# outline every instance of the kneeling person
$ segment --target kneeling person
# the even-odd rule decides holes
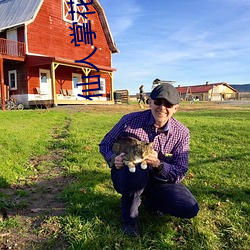
[[[108,132],[99,145],[101,153],[111,168],[111,177],[115,190],[122,195],[121,200],[122,219],[124,232],[131,236],[139,236],[138,219],[138,209],[141,203],[141,197],[148,211],[153,212],[159,211],[162,214],[168,214],[182,218],[191,218],[197,215],[199,208],[196,200],[192,194],[181,182],[184,178],[188,169],[188,160],[190,136],[189,129],[173,117],[174,113],[178,110],[180,99],[179,94],[175,88],[169,84],[161,84],[153,89],[151,93],[148,101],[150,109],[145,111],[131,113],[123,116],[119,122]],[[147,164],[148,168],[144,170],[139,167],[132,174],[124,163],[124,153],[117,155],[112,151],[112,146],[118,139],[124,137],[133,137],[141,141],[152,142],[154,146],[152,151],[145,160]]]

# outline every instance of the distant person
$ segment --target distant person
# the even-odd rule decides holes
[[[151,91],[152,90],[159,85],[160,85],[161,80],[157,78],[153,81],[152,87]]]
[[[146,103],[145,100],[144,85],[141,85],[139,89],[139,94],[140,94],[138,103],[140,104],[142,101],[144,105]]]
[[[149,97],[148,101],[150,109],[125,115],[121,119],[105,136],[99,145],[101,153],[107,162],[111,170],[111,177],[115,190],[121,194],[121,213],[124,233],[133,237],[139,236],[139,227],[138,223],[139,209],[141,202],[141,198],[146,209],[150,214],[153,213],[169,214],[176,217],[185,218],[192,218],[196,216],[199,210],[198,204],[192,193],[181,182],[185,178],[188,168],[188,162],[190,135],[188,128],[172,116],[177,112],[179,106],[180,98],[179,94],[175,87],[169,84],[163,84],[154,88]],[[123,137],[132,137],[142,141],[153,143],[153,150],[145,160],[148,167],[143,170],[137,163],[135,172],[130,172],[128,167],[124,165],[123,157],[124,153],[117,155],[112,151],[113,144]]]

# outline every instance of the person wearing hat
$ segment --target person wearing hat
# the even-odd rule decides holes
[[[117,192],[121,194],[121,210],[124,233],[130,236],[139,236],[139,232],[138,219],[139,213],[138,209],[142,201],[147,211],[151,213],[166,214],[182,218],[192,218],[196,216],[199,210],[198,204],[193,194],[180,182],[184,179],[188,169],[188,161],[190,134],[188,128],[172,116],[177,112],[179,106],[180,98],[179,94],[175,87],[170,84],[161,84],[153,89],[148,100],[149,110],[127,114],[123,116],[119,122],[107,133],[99,145],[101,153],[104,157],[111,169],[111,176],[114,187]],[[128,168],[123,166],[123,153],[117,156],[112,151],[112,145],[118,138],[126,136],[133,137],[142,141],[153,142],[154,146],[154,152],[146,159],[148,167],[145,171],[138,166],[135,172],[131,173]]]
[[[160,85],[161,84],[161,80],[157,78],[153,81],[151,92],[155,87],[156,87]]]

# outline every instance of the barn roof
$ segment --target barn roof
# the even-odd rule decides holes
[[[214,86],[223,85],[224,85],[236,92],[238,91],[236,90],[232,87],[231,86],[224,82],[220,82],[220,83],[207,84],[203,85],[189,86],[177,87],[178,92],[182,94],[189,92],[196,93],[202,93],[207,92],[212,89],[213,89]]]
[[[24,24],[26,22],[30,21],[35,15],[37,10],[41,3],[41,0],[0,0],[0,31],[9,28]]]
[[[100,20],[106,37],[109,47],[113,54],[119,52],[113,39],[113,37],[107,20],[105,12],[103,8],[99,2],[99,0],[93,0],[93,5],[99,15]]]
[[[43,0],[0,0],[0,32],[5,29],[11,28],[17,26],[22,25],[32,20],[35,16],[43,2]],[[107,20],[105,12],[98,0],[93,0],[93,5],[97,12],[99,16],[110,50],[114,53],[119,52],[113,39]]]

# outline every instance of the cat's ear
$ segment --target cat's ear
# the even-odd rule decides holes
[[[151,143],[147,143],[148,146],[153,147],[153,142],[149,142]]]

